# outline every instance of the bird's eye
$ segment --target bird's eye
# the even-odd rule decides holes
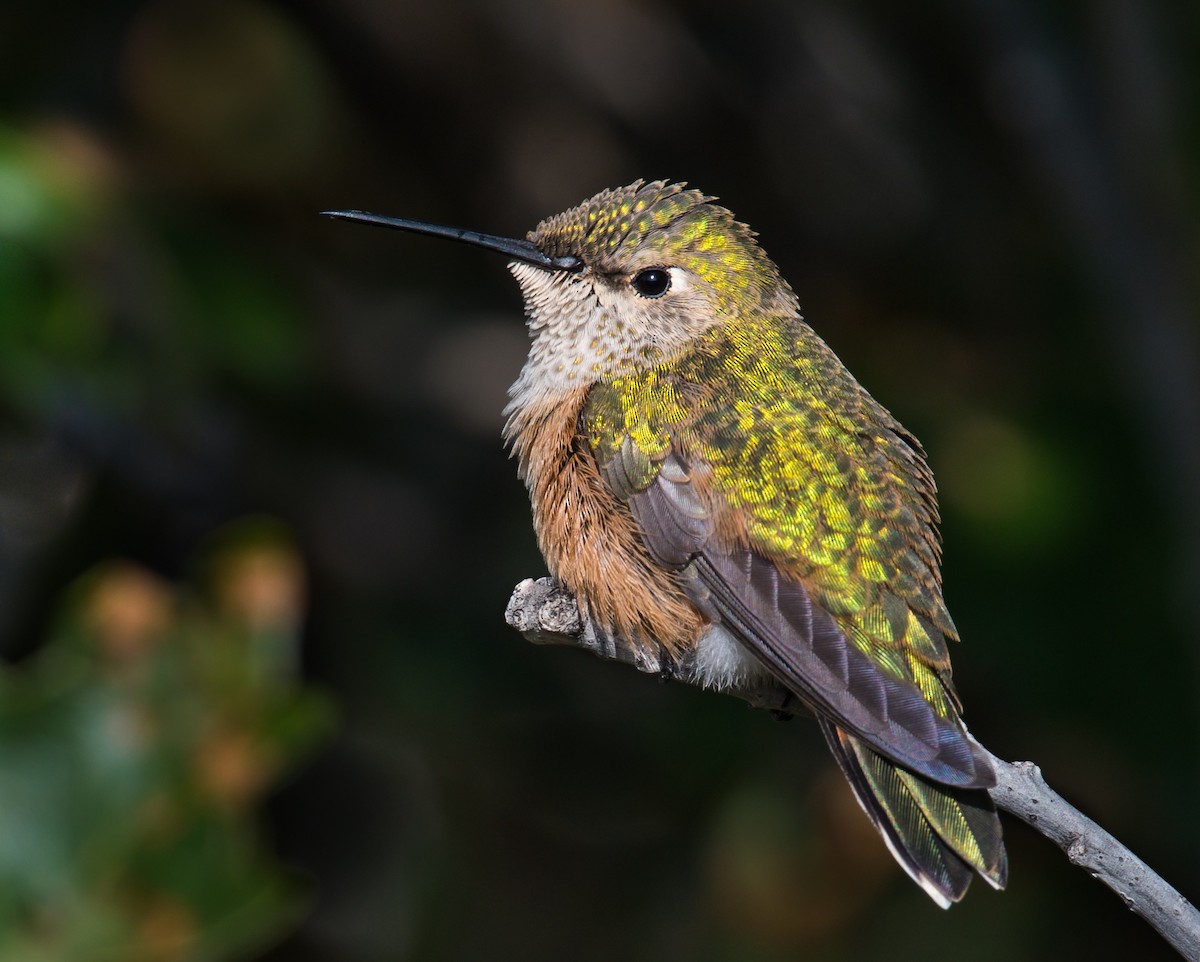
[[[633,288],[639,295],[650,298],[660,297],[668,291],[671,285],[671,277],[669,272],[662,268],[650,268],[641,271],[633,277],[631,284]]]

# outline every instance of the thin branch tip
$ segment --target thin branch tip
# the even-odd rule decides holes
[[[1062,849],[1071,863],[1079,866],[1112,890],[1132,912],[1140,916],[1187,960],[1200,960],[1200,911],[1117,839],[1051,789],[1040,767],[1032,761],[1009,762],[989,752],[996,774],[996,784],[988,792],[997,807],[1022,820]],[[649,652],[590,622],[568,590],[549,578],[526,579],[516,586],[505,611],[506,622],[534,644],[578,647],[607,660],[631,665],[639,671],[692,685],[703,684],[689,663],[673,660],[665,651]],[[782,717],[809,712],[792,692],[780,685],[728,691],[752,706]]]

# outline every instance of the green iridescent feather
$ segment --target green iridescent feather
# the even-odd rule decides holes
[[[984,792],[948,788],[911,773],[882,757],[865,743],[822,719],[820,723],[828,743],[860,803],[906,872],[943,904],[960,900],[976,872],[998,889],[1007,883],[1007,861],[998,814]]]
[[[704,481],[708,527],[682,526],[693,561],[689,562],[731,629],[787,681],[786,668],[799,664],[795,689],[822,716],[831,745],[860,801],[907,871],[943,904],[960,898],[973,871],[1002,886],[1007,871],[997,816],[982,788],[991,782],[991,772],[958,720],[959,703],[952,687],[946,639],[958,637],[941,598],[935,489],[918,444],[855,381],[798,316],[773,324],[714,329],[672,362],[591,388],[582,424],[603,472],[635,508],[668,514],[680,498],[664,496],[663,464]],[[810,683],[814,675],[792,648],[764,636],[804,633],[777,619],[769,628],[761,609],[772,605],[801,611],[792,624],[816,625],[823,616],[840,631],[842,676]],[[924,759],[898,748],[893,734],[846,708],[846,699],[863,701],[880,716],[903,717],[895,706],[906,698],[909,709],[917,698],[940,720],[936,728],[904,723],[934,747]],[[764,600],[753,600],[756,564],[773,580]],[[675,529],[647,526],[648,541],[670,540]],[[744,543],[721,543],[721,528],[743,532]],[[720,524],[725,511],[739,519],[735,525]],[[693,518],[702,507],[692,503],[683,513]],[[651,550],[669,558],[670,550],[652,543]]]
[[[672,447],[710,469],[713,488],[729,510],[743,514],[750,547],[806,584],[818,604],[837,619],[851,642],[890,675],[915,685],[940,714],[949,717],[957,712],[945,639],[958,636],[941,598],[933,482],[915,441],[854,382],[837,359],[798,317],[787,322],[713,330],[688,354],[668,364],[592,388],[584,420],[590,441],[600,460],[611,459],[628,437],[649,462]]]
[[[631,512],[652,561],[677,572],[680,587],[703,614],[726,631],[812,708],[855,794],[904,868],[942,905],[960,898],[974,873],[1003,886],[1006,866],[999,821],[985,789],[995,781],[991,763],[961,724],[946,643],[958,634],[942,600],[935,486],[918,442],[862,388],[800,316],[796,297],[745,226],[701,193],[672,184],[639,182],[598,196],[539,225],[528,237],[546,255],[576,257],[584,270],[577,283],[554,288],[526,279],[531,318],[546,335],[545,349],[564,351],[541,369],[571,381],[586,359],[593,378],[579,426],[606,483]],[[672,272],[679,285],[667,297],[628,300],[635,277],[647,267]],[[595,323],[584,339],[571,326],[590,311]],[[582,292],[567,310],[561,291]]]
[[[698,667],[697,677],[717,688],[749,683],[769,673],[812,709],[856,796],[904,868],[942,905],[960,898],[973,873],[1002,886],[1006,867],[999,823],[986,791],[996,778],[989,758],[962,725],[946,647],[958,635],[942,600],[935,488],[918,442],[866,393],[800,316],[798,300],[747,228],[708,196],[679,184],[640,182],[605,192],[543,222],[522,241],[351,211],[334,215],[444,237],[506,253],[523,294],[532,341],[528,358],[511,390],[505,431],[529,488],[538,538],[550,569],[603,624]]]

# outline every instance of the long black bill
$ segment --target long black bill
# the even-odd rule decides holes
[[[572,256],[550,257],[529,241],[486,234],[470,230],[375,214],[354,210],[333,210],[321,212],[326,217],[369,224],[425,235],[439,237],[502,253],[516,260],[524,262],[548,271],[579,271],[584,265],[579,258]]]

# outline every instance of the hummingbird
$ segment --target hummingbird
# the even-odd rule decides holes
[[[976,873],[998,889],[1006,885],[1007,861],[998,814],[986,790],[996,783],[990,756],[967,731],[953,682],[947,644],[959,637],[942,597],[936,487],[921,445],[854,377],[802,317],[797,296],[757,242],[755,233],[714,198],[680,183],[635,181],[548,218],[521,240],[352,210],[324,212],[331,217],[446,238],[505,254],[522,293],[532,346],[510,394],[504,433],[530,496],[535,534],[551,575],[575,595],[582,615],[633,644],[667,657],[715,690],[780,683],[810,709],[860,805],[901,867],[942,908],[962,898]]]

